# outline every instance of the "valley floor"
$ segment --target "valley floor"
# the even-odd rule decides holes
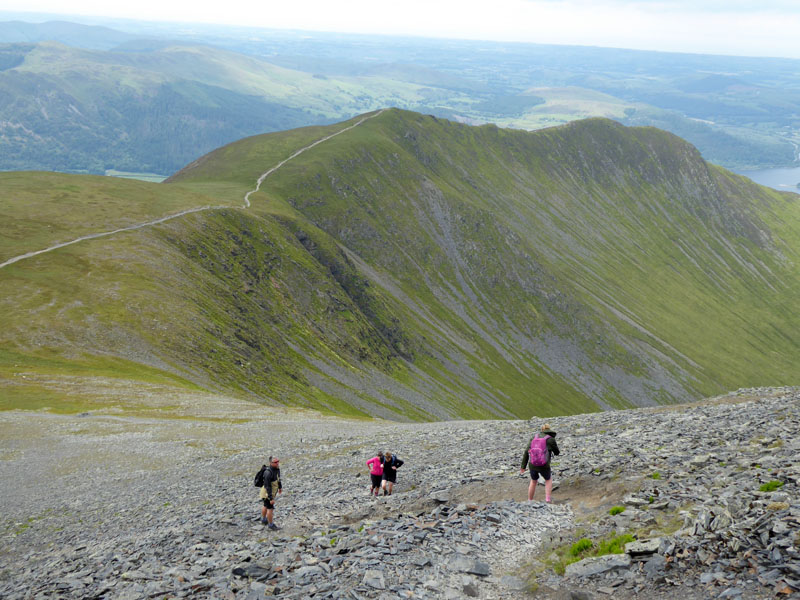
[[[478,421],[417,424],[340,420],[303,412],[275,410],[219,398],[217,408],[169,419],[88,413],[68,416],[10,410],[0,414],[0,502],[3,507],[0,555],[0,598],[155,598],[184,597],[245,598],[519,598],[526,597],[771,598],[797,595],[800,588],[800,505],[797,500],[800,475],[800,391],[783,388],[747,390],[694,405],[550,418],[563,454],[554,461],[554,503],[532,502],[525,502],[528,478],[519,474],[519,463],[528,440],[541,421]],[[551,570],[572,542],[586,536],[596,544],[612,532],[657,540],[650,552],[607,568],[594,558],[567,567],[566,577]],[[277,533],[262,528],[253,476],[269,454],[280,456],[284,489],[276,508]],[[405,461],[392,497],[369,497],[366,461],[379,450],[391,450]],[[770,481],[780,482],[772,492],[759,489]],[[608,515],[614,505],[627,507],[620,515]]]

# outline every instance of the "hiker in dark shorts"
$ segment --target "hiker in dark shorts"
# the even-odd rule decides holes
[[[264,471],[263,478],[263,485],[260,492],[260,497],[263,502],[261,523],[272,530],[276,530],[281,529],[273,523],[274,511],[274,505],[277,495],[282,494],[282,487],[279,464],[279,459],[270,455],[269,460],[269,467]]]
[[[376,455],[365,463],[370,469],[371,486],[370,491],[370,496],[377,496],[382,485],[383,467],[383,453],[379,450]]]
[[[384,496],[392,494],[393,485],[396,483],[397,469],[405,463],[390,452],[387,451],[384,455],[383,465],[382,486]]]
[[[559,455],[560,451],[555,439],[556,434],[551,428],[549,424],[544,424],[541,428],[541,433],[532,437],[525,449],[521,462],[520,473],[523,473],[529,462],[533,462],[531,458],[531,453],[534,446],[534,439],[539,438],[546,438],[544,456],[546,460],[545,464],[536,465],[530,464],[530,474],[531,480],[528,491],[528,502],[533,500],[539,476],[545,480],[545,486],[546,502],[551,502],[552,484],[552,474],[550,466],[551,455]]]

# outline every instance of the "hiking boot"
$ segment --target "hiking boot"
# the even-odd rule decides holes
[[[267,525],[268,523],[267,519],[264,517],[260,518],[261,525]]]
[[[268,529],[273,530],[280,530],[280,527],[279,527],[273,523],[268,525]]]

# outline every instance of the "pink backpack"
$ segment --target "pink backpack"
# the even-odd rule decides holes
[[[537,433],[531,441],[529,452],[529,464],[534,467],[546,466],[548,460],[547,439],[552,436],[547,435],[540,438]]]

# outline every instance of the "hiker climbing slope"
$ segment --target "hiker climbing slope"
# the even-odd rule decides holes
[[[260,499],[263,501],[261,523],[272,530],[276,530],[280,528],[273,521],[276,496],[282,493],[282,487],[280,470],[278,457],[269,456],[269,467],[263,468],[262,479],[262,486],[260,492]]]
[[[383,455],[381,451],[378,451],[376,455],[365,463],[370,469],[371,486],[370,491],[370,495],[378,496],[382,483],[383,469]]]
[[[393,486],[396,482],[397,470],[405,463],[395,455],[388,451],[384,454],[382,482],[383,495],[392,495]]]
[[[524,451],[521,463],[520,473],[524,473],[525,467],[529,466],[531,480],[528,491],[528,501],[533,500],[539,476],[545,480],[545,502],[551,502],[552,484],[552,474],[550,466],[551,456],[561,454],[555,439],[556,434],[547,423],[541,426],[541,433],[533,436]]]

